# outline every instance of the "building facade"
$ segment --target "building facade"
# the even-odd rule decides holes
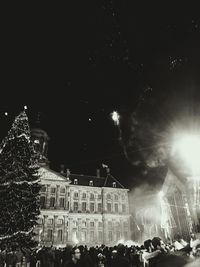
[[[172,239],[178,234],[179,235],[186,240],[190,240],[190,236],[191,232],[196,232],[196,227],[198,226],[199,222],[197,215],[196,203],[194,202],[195,196],[195,192],[194,181],[188,177],[181,176],[176,174],[171,170],[169,169],[166,176],[163,186],[162,191],[163,189],[163,194],[164,206],[168,208],[168,220],[166,224],[166,230],[169,234]],[[199,208],[200,203],[199,201],[198,206]]]
[[[67,244],[79,244],[91,246],[103,244],[111,246],[116,244],[120,240],[130,240],[130,218],[128,198],[128,189],[126,189],[111,175],[107,168],[107,176],[103,178],[97,172],[97,176],[91,176],[71,174],[68,169],[66,173],[62,170],[59,174],[48,167],[46,156],[41,158],[43,161],[39,170],[42,188],[40,194],[41,213],[39,217],[38,224],[35,230],[37,239],[41,245],[52,246],[64,246]],[[43,148],[43,145],[37,145],[44,139],[37,140],[36,138],[35,142],[37,146]],[[38,137],[38,131],[33,130],[37,133]]]

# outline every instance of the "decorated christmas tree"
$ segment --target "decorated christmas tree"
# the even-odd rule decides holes
[[[32,248],[38,244],[34,241],[34,228],[37,223],[38,216],[40,212],[39,207],[39,192],[40,188],[38,172],[39,165],[38,164],[38,156],[34,150],[33,144],[30,138],[30,130],[27,116],[24,110],[17,116],[6,138],[2,142],[0,146],[0,246],[13,249],[14,248]]]

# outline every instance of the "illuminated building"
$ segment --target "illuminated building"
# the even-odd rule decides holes
[[[165,205],[169,207],[173,219],[175,223],[173,226],[169,227],[169,232],[171,237],[174,238],[178,234],[186,240],[189,240],[191,232],[196,232],[199,225],[199,217],[198,213],[200,205],[200,201],[199,196],[200,190],[198,180],[190,177],[186,177],[177,173],[175,174],[172,170],[168,170],[163,187],[163,192],[165,200]]]
[[[91,246],[103,244],[108,245],[114,245],[121,239],[126,240],[130,240],[130,220],[128,198],[128,189],[126,189],[111,175],[108,167],[106,177],[100,177],[99,169],[96,176],[88,176],[84,175],[70,174],[69,170],[65,171],[63,166],[60,173],[51,170],[48,166],[47,154],[43,154],[46,150],[48,137],[45,132],[39,129],[32,130],[32,137],[36,146],[41,153],[41,166],[39,171],[41,180],[42,188],[40,193],[41,211],[38,222],[38,225],[35,230],[37,234],[37,240],[43,245],[65,246],[67,244],[81,244]]]

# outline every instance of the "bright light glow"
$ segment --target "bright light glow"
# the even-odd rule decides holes
[[[161,190],[158,194],[159,197],[162,198],[163,198],[164,194],[163,190],[162,192]]]
[[[131,240],[127,240],[125,241],[124,239],[120,239],[122,240],[117,241],[116,245],[122,244],[129,247],[132,246],[140,246],[140,244]]]
[[[25,104],[24,109],[27,110],[27,106]]]
[[[8,116],[8,112],[3,113],[6,115],[4,116]]]
[[[117,241],[117,245],[120,244],[124,244],[125,242],[125,240],[123,239],[121,239]]]
[[[117,111],[114,111],[111,113],[112,119],[116,125],[119,125],[119,120],[120,116]]]
[[[79,242],[79,240],[77,238],[75,233],[72,238],[72,240],[75,244],[76,246]]]
[[[192,135],[184,135],[178,138],[180,139],[176,140],[173,146],[173,153],[178,153],[183,159],[188,166],[189,167],[192,169],[193,173],[198,172],[200,171],[200,135],[194,135],[190,134]]]

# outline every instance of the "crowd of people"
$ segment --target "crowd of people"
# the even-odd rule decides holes
[[[172,242],[164,243],[162,239],[158,237],[151,239],[145,240],[143,245],[139,246],[131,246],[129,247],[122,244],[119,244],[113,247],[108,247],[104,245],[92,247],[89,248],[82,245],[73,247],[68,245],[64,248],[47,247],[43,246],[31,251],[21,249],[12,249],[8,250],[4,248],[1,248],[0,253],[0,267],[71,267],[75,266],[80,267],[195,267],[200,266],[200,239],[196,238],[193,234],[189,243],[180,238],[178,238]]]

